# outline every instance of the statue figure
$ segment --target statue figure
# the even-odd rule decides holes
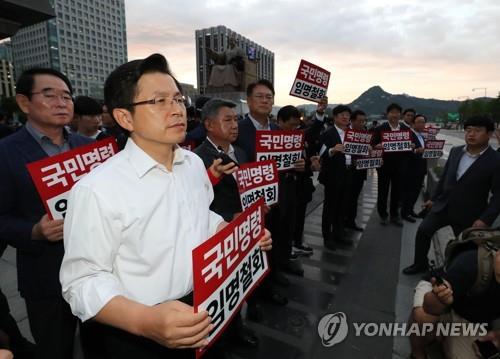
[[[212,66],[208,85],[212,87],[219,87],[232,86],[237,90],[241,90],[245,68],[245,62],[244,62],[246,55],[243,49],[237,46],[237,40],[233,36],[229,38],[228,44],[229,46],[223,53],[218,53],[209,48],[206,48],[207,56],[216,63]]]

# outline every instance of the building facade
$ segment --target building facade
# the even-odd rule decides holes
[[[237,41],[237,46],[243,49],[249,59],[257,61],[257,77],[260,79],[266,79],[274,83],[274,53],[251,40],[222,25],[218,26],[202,29],[195,31],[196,51],[197,77],[198,89],[200,94],[204,94],[207,88],[210,76],[210,69],[213,63],[208,57],[205,48],[209,48],[219,53],[223,52],[228,48],[229,38],[234,37]]]
[[[15,95],[15,83],[13,67],[11,46],[10,42],[4,42],[0,44],[0,98],[5,97],[11,97]]]
[[[127,61],[127,50],[124,0],[51,0],[57,18],[42,23],[36,24],[20,30],[16,35],[11,38],[16,78],[26,69],[37,66],[58,69],[69,77],[77,95],[85,95],[100,98],[104,97],[102,91],[104,82],[108,74],[119,65]]]

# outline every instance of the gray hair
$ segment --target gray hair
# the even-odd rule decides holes
[[[215,118],[218,114],[220,108],[225,107],[234,108],[237,106],[234,102],[227,100],[219,98],[215,98],[211,99],[205,103],[202,109],[201,116],[202,121],[205,121],[207,119],[211,119]]]

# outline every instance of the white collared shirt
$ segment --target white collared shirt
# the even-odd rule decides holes
[[[457,170],[456,176],[457,182],[463,175],[478,158],[490,147],[488,146],[482,151],[478,154],[474,155],[467,151],[467,146],[463,146],[463,152],[464,152],[460,160]]]
[[[250,113],[248,113],[248,116],[252,122],[257,131],[266,130],[271,130],[269,122],[269,120],[267,121],[267,125],[265,126],[261,125],[257,120],[252,117]]]
[[[95,316],[113,297],[121,295],[146,305],[153,305],[166,301],[180,298],[192,291],[192,250],[215,233],[218,226],[224,220],[208,208],[213,199],[213,190],[202,161],[197,155],[179,147],[175,149],[172,171],[157,163],[130,139],[123,150],[87,175],[72,188],[68,203],[68,209],[64,223],[64,240],[65,252],[60,273],[63,295],[72,308],[72,312],[82,320],[87,320]]]
[[[344,143],[345,131],[340,128],[335,124],[336,125],[334,125],[338,132],[341,139],[342,144]],[[346,163],[345,163],[347,166],[351,165],[352,162],[351,155],[349,155],[345,154],[345,157]]]
[[[234,147],[233,148],[232,144],[229,144],[229,147],[228,152],[225,152],[230,158],[237,162],[238,162],[236,158]],[[219,150],[219,149],[217,145],[207,136],[206,138],[214,147],[218,152]]]
[[[398,121],[398,125],[396,127],[392,127],[391,123],[388,121],[389,126],[392,132],[393,131],[400,131],[401,127],[400,129],[400,124]]]
[[[425,142],[423,136],[418,132],[413,129],[411,129],[415,134],[417,138],[418,139],[421,146],[421,147],[425,147]]]

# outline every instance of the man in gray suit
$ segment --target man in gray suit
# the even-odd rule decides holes
[[[430,212],[421,223],[416,234],[414,263],[403,270],[404,274],[410,275],[419,273],[427,270],[427,256],[432,237],[437,230],[448,225],[452,227],[456,236],[468,227],[486,227],[491,225],[500,213],[500,154],[492,149],[489,145],[489,141],[493,134],[494,128],[492,121],[485,117],[478,116],[469,119],[464,123],[466,145],[454,147],[451,151],[443,173],[432,198],[423,204]],[[491,191],[492,195],[488,202]]]

